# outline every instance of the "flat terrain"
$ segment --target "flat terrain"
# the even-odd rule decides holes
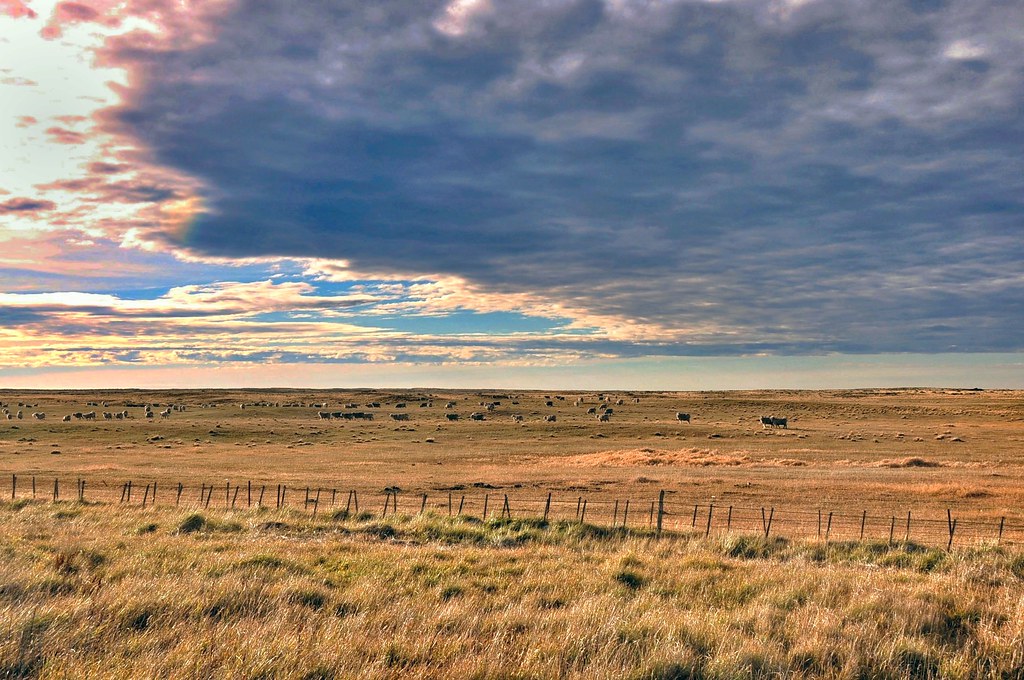
[[[944,524],[948,508],[961,518],[960,533],[967,537],[974,521],[987,522],[986,534],[1005,516],[1010,528],[1024,523],[1024,392],[908,389],[880,390],[663,393],[566,393],[450,391],[217,391],[0,393],[13,419],[0,422],[0,474],[18,474],[24,493],[33,474],[50,494],[54,476],[70,491],[78,478],[86,479],[88,499],[117,498],[128,479],[139,489],[154,481],[165,491],[182,484],[184,502],[199,502],[202,485],[251,485],[275,489],[284,483],[292,490],[286,500],[305,504],[305,487],[333,489],[347,499],[348,490],[359,489],[365,506],[379,503],[385,487],[400,487],[400,503],[417,505],[425,492],[431,508],[447,507],[449,491],[470,510],[481,513],[484,493],[508,495],[513,506],[539,513],[547,492],[553,492],[553,513],[575,517],[580,496],[587,498],[590,518],[613,517],[615,501],[632,501],[634,523],[650,516],[650,502],[666,489],[675,524],[694,520],[682,512],[689,505],[734,507],[737,523],[762,507],[779,509],[779,529],[798,520],[817,526],[817,510],[835,513],[837,529],[859,531],[859,515],[869,512],[868,532],[888,534],[893,516],[903,525],[907,513]],[[319,419],[320,412],[373,413],[374,420]],[[758,419],[764,414],[788,418],[788,428],[764,429]],[[62,422],[62,416],[95,411],[98,419]],[[103,420],[103,412],[127,411],[128,419]],[[691,414],[690,424],[676,420],[677,411]],[[606,423],[596,418],[605,408],[613,409]],[[159,412],[172,405],[185,407],[162,417]],[[229,502],[222,488],[212,504]],[[150,404],[156,417],[146,419],[143,404]],[[474,412],[486,414],[483,422],[468,419]],[[391,414],[406,414],[409,420],[393,421]]]
[[[345,678],[852,678],[1024,678],[1024,393],[996,391],[870,390],[866,391],[594,394],[569,393],[209,391],[0,394],[13,419],[0,421],[0,651],[0,677]],[[373,413],[374,420],[320,419],[320,412]],[[762,429],[762,414],[788,418],[788,428]],[[656,533],[655,506],[665,491],[664,533]],[[956,540],[948,551],[948,524],[956,519]],[[587,410],[614,410],[605,423]],[[278,508],[278,485],[288,487],[286,502]],[[77,500],[78,480],[86,481],[85,502]],[[676,420],[676,411],[692,414],[690,425]],[[95,410],[98,419],[74,418]]]

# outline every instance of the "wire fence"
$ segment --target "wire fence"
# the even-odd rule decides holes
[[[952,506],[942,515],[905,509],[888,513],[842,507],[782,507],[683,501],[676,493],[662,491],[652,496],[615,496],[550,491],[543,495],[494,489],[455,487],[451,490],[405,491],[396,486],[358,489],[343,486],[279,484],[257,481],[210,483],[168,483],[29,476],[9,475],[9,500],[15,501],[83,502],[145,508],[158,506],[231,511],[292,509],[309,513],[313,517],[386,517],[428,514],[456,518],[497,519],[536,519],[549,522],[574,522],[619,529],[711,536],[735,533],[799,539],[901,543],[913,543],[946,547],[973,545],[1024,545],[1024,516],[967,514]]]

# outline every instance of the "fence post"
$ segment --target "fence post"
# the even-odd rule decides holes
[[[696,524],[696,520],[698,511],[698,505],[696,504],[695,503],[694,508],[693,515],[691,524],[691,528],[695,528]]]
[[[132,482],[130,479],[127,483],[127,502],[130,503],[131,501]]]
[[[55,478],[54,481],[53,498],[54,503],[59,500],[59,483],[57,478]]]
[[[893,543],[894,530],[895,524],[895,516],[893,515],[892,517],[889,535],[889,539],[888,544],[891,547]]]
[[[1004,515],[1000,520],[998,533],[997,540],[997,545],[1000,545],[1004,527],[1005,519]]]
[[[626,499],[624,510],[623,519],[623,525],[622,523],[623,528],[628,528],[628,521],[629,499]]]
[[[713,503],[709,505],[709,511],[706,528],[705,534],[705,538],[709,538],[711,526],[712,521],[713,507],[714,509]]]
[[[321,489],[319,487],[317,490],[316,496],[314,500],[314,505],[313,516],[315,519],[318,509],[319,505],[319,501],[321,493]]]
[[[952,544],[957,524],[957,520],[952,519],[951,514],[951,510],[947,508],[947,520],[949,532],[949,540],[947,544],[947,551],[950,551]]]
[[[212,494],[214,490],[214,486],[212,483],[207,490],[207,493],[204,507],[208,509],[212,498]]]
[[[860,531],[860,541],[863,541],[864,537],[866,520],[866,510],[864,510],[862,515],[862,519]]]
[[[178,485],[176,501],[176,506],[180,505],[180,500],[183,490],[183,484],[179,481]]]
[[[580,524],[583,524],[585,520],[585,515],[587,504],[587,499],[584,498],[580,516]]]
[[[654,523],[654,519],[655,503],[653,500],[651,503],[649,517],[648,528],[653,528]]]
[[[148,498],[150,489],[150,485],[151,484],[147,483],[144,493],[144,497],[142,503],[142,508],[145,508]]]
[[[665,491],[661,490],[659,494],[657,520],[657,534],[660,536],[662,532],[663,524]]]
[[[905,543],[909,543],[910,532],[911,524],[911,511],[908,510],[907,517],[906,526]]]
[[[387,511],[390,500],[390,496],[391,492],[390,491],[386,491],[385,501],[384,506],[381,517],[383,519],[386,515]]]
[[[310,503],[310,489],[307,485],[305,492],[305,499],[304,503],[303,510],[307,510]]]
[[[582,504],[582,497],[581,495],[578,499],[576,514],[576,518],[578,522],[580,518],[580,511]]]
[[[13,501],[15,499],[17,478],[16,474],[12,474],[12,488],[11,497]]]
[[[543,517],[543,521],[546,523],[548,519],[552,497],[552,493],[550,491],[547,497]]]
[[[732,516],[733,506],[729,506],[727,518],[727,533],[731,533],[731,520]]]
[[[281,506],[283,509],[286,505],[286,497],[287,485],[281,485]]]
[[[507,519],[511,519],[511,513],[507,494],[504,494],[503,514]]]
[[[765,537],[768,538],[770,533],[771,528],[774,515],[774,507],[771,507],[766,528],[765,529]]]
[[[230,495],[231,485],[229,480],[226,484],[225,501],[225,507],[227,508],[230,502]]]
[[[461,495],[460,501],[457,514],[458,516],[462,516],[465,498],[465,495]]]
[[[352,493],[354,509],[355,514],[358,515],[359,511],[358,498],[357,490],[353,490]]]
[[[231,502],[231,510],[235,509],[236,505],[237,498],[240,488],[239,484],[235,489]]]
[[[830,511],[828,515],[825,536],[825,541],[828,545],[829,540],[832,521],[833,513]]]
[[[425,492],[422,497],[421,507],[419,515],[420,514],[424,514],[428,496]]]
[[[820,507],[817,512],[817,537],[819,541],[821,539],[822,519],[822,512]]]
[[[35,499],[36,497],[36,478],[33,474],[32,478],[32,498]]]
[[[483,513],[483,521],[486,521],[487,517],[488,507],[489,494],[485,494]]]
[[[354,491],[350,490],[347,499],[346,503],[345,514],[346,518],[348,517],[350,512],[353,492]]]
[[[332,509],[335,505],[337,492],[336,489],[332,488],[331,493],[331,501],[330,505]]]
[[[152,500],[152,504],[155,508],[156,503],[157,491],[157,482],[155,481],[153,483]]]
[[[447,505],[448,513],[448,517],[451,518],[452,516],[453,507],[452,498],[452,494],[450,490],[448,493]]]

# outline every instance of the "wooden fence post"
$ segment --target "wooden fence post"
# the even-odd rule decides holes
[[[1004,515],[1000,520],[997,539],[997,545],[1001,545],[1001,539],[1003,534],[1005,519]]]
[[[231,504],[231,510],[235,509],[236,505],[237,498],[240,490],[240,485],[236,485],[234,493],[232,497]]]
[[[626,499],[625,505],[624,507],[623,522],[622,524],[623,528],[628,528],[628,519],[629,503],[629,499]]]
[[[452,498],[452,494],[450,490],[448,493],[448,501],[447,505],[448,513],[448,517],[451,518],[452,516],[453,507]]]
[[[891,547],[893,543],[894,535],[895,520],[895,516],[893,515],[891,520],[891,524],[890,528],[888,545]]]
[[[36,497],[36,477],[33,475],[31,479],[32,485],[32,498],[35,499]]]
[[[183,484],[179,481],[178,485],[176,501],[176,506],[180,506],[180,500],[183,490]]]
[[[157,496],[157,482],[155,481],[153,482],[152,499],[152,504],[155,508]]]
[[[257,504],[259,508],[262,508],[263,499],[265,490],[265,485],[261,485],[260,491]]]
[[[428,496],[425,492],[422,496],[422,500],[421,504],[420,515],[424,514]]]
[[[337,492],[336,493],[336,489],[332,488],[331,493],[331,501],[330,505],[332,509],[335,505]]]
[[[55,478],[54,481],[53,498],[54,503],[59,500],[59,483],[57,478]]]
[[[314,505],[313,516],[315,518],[317,514],[319,505],[319,501],[321,493],[321,489],[318,487],[314,501]]]
[[[12,488],[11,497],[13,501],[15,499],[17,479],[16,474],[12,474]]]
[[[830,510],[828,515],[825,536],[825,541],[828,545],[829,540],[833,514]]]
[[[705,534],[705,538],[709,538],[712,521],[713,507],[714,509],[713,503],[709,505],[709,511],[706,528]]]
[[[911,511],[908,510],[907,516],[906,527],[905,539],[905,543],[909,543],[911,523]]]
[[[151,484],[147,483],[144,493],[144,497],[142,501],[142,508],[145,508],[148,498],[150,490],[150,485]]]
[[[731,520],[732,516],[733,506],[729,506],[727,518],[727,533],[731,533]]]
[[[465,499],[465,495],[461,495],[457,514],[458,516],[462,516]]]
[[[664,505],[665,490],[661,490],[659,494],[657,518],[657,533],[660,537],[663,527]]]
[[[949,539],[947,545],[947,551],[950,551],[953,541],[954,535],[956,528],[957,524],[957,520],[952,519],[951,510],[947,508],[947,519],[949,534]]]
[[[862,516],[862,520],[860,530],[860,541],[864,541],[864,538],[866,519],[867,512],[864,509]]]
[[[208,488],[204,507],[208,509],[212,498],[212,494],[214,490],[214,486],[212,483]]]
[[[386,491],[385,501],[384,506],[381,517],[383,519],[386,515],[390,500],[390,496],[391,492],[390,491]]]
[[[691,528],[695,528],[696,524],[696,520],[698,511],[698,505],[696,504],[695,503],[694,507],[691,525]]]
[[[488,494],[485,494],[484,504],[483,511],[483,521],[486,521],[487,517],[488,507]]]
[[[225,508],[229,507],[230,499],[231,484],[229,480],[226,484],[225,501]]]
[[[655,503],[653,500],[650,507],[649,517],[648,528],[653,528],[654,523],[654,519]]]
[[[281,487],[281,506],[282,508],[286,507],[286,498],[287,484],[283,484]]]
[[[503,514],[507,519],[511,519],[511,513],[509,504],[508,495],[504,493],[504,499]]]
[[[354,511],[357,516],[359,512],[358,495],[356,490],[352,490],[353,499]]]
[[[131,502],[132,482],[130,479],[127,483],[127,502],[129,503]]]
[[[820,508],[817,511],[817,537],[819,541],[821,539],[822,521],[822,512]]]
[[[587,506],[587,500],[588,499],[584,498],[581,510],[580,519],[580,524],[583,524],[585,521],[585,514]]]
[[[354,491],[350,490],[347,498],[345,512],[345,516],[348,517],[350,513],[353,492]]]
[[[577,507],[576,512],[576,520],[579,521],[580,517],[580,510],[582,506],[582,497],[581,495],[578,499]]]
[[[548,519],[551,503],[552,498],[552,494],[553,493],[549,492],[546,500],[543,517],[543,521],[546,523]]]

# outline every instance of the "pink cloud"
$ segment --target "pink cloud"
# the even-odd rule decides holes
[[[82,133],[60,127],[55,126],[47,129],[46,132],[51,137],[51,141],[62,144],[75,145],[84,143],[88,137]]]
[[[0,0],[0,15],[6,15],[15,18],[26,18],[33,19],[37,17],[37,13],[29,7],[26,3],[21,0]]]
[[[38,119],[32,116],[25,115],[18,117],[16,127],[21,128],[25,128],[29,127],[38,123]]]
[[[61,37],[64,26],[82,23],[98,23],[111,27],[119,26],[122,21],[119,17],[110,13],[115,7],[115,3],[105,2],[97,2],[88,4],[68,1],[59,3],[56,7],[49,21],[40,34],[45,38],[50,39]]]
[[[0,203],[0,214],[19,214],[53,210],[57,207],[55,203],[49,200],[33,199],[21,197],[16,197]]]

